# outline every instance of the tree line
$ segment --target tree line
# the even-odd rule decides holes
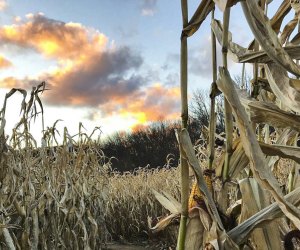
[[[113,169],[122,172],[127,171],[131,171],[137,168],[142,167],[156,168],[165,166],[174,167],[178,166],[179,154],[178,142],[177,142],[175,134],[175,129],[180,129],[180,121],[159,121],[151,123],[148,127],[140,128],[133,132],[128,133],[118,132],[110,136],[101,144],[101,148],[109,161],[111,161]],[[197,90],[193,94],[192,100],[189,107],[190,111],[188,130],[191,138],[194,143],[201,138],[205,137],[205,133],[202,132],[204,127],[208,128],[209,124],[209,93],[201,90]],[[217,118],[217,126],[216,130],[219,134],[224,131],[224,122],[222,100],[219,99],[216,110]]]

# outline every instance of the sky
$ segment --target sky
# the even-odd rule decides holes
[[[182,23],[180,1],[156,0],[49,0],[45,1],[33,0],[0,0],[0,103],[3,103],[5,95],[12,87],[30,90],[44,80],[48,89],[40,96],[44,104],[45,126],[52,126],[56,120],[61,119],[58,128],[67,127],[71,134],[77,132],[80,121],[90,133],[94,127],[100,126],[104,136],[119,131],[131,131],[140,126],[144,126],[153,121],[180,119],[180,97],[179,66],[180,38]],[[196,89],[209,90],[211,80],[210,18],[207,19],[197,33],[188,40],[189,52],[189,98]],[[233,40],[243,46],[247,46],[253,37],[243,16],[241,8],[238,4],[232,9],[230,27],[234,35]],[[19,119],[21,94],[9,98],[8,104],[6,132],[9,133]],[[41,120],[37,119],[31,126],[31,132],[38,139],[41,135]],[[241,75],[241,65],[229,63],[229,68],[233,75]],[[189,17],[191,17],[200,1],[189,0]],[[216,19],[222,19],[222,13],[216,9]],[[276,10],[271,5],[270,12]]]

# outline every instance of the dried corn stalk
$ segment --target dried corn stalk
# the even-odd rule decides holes
[[[248,157],[250,161],[250,166],[254,176],[260,185],[270,192],[275,199],[278,203],[284,214],[294,222],[296,226],[300,229],[300,214],[299,210],[289,203],[285,201],[281,193],[278,182],[276,180],[270,170],[267,166],[267,163],[260,148],[255,135],[251,127],[246,113],[240,101],[237,93],[228,71],[220,67],[220,74],[219,78],[217,82],[219,89],[221,89],[227,99],[231,105],[238,125],[243,145],[245,152]]]

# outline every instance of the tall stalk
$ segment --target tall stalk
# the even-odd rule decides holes
[[[251,97],[255,98],[257,97],[259,93],[258,78],[258,63],[253,63],[253,77],[252,86]],[[254,42],[254,51],[258,51],[259,49],[259,45],[257,41],[255,39]]]
[[[226,181],[228,177],[229,165],[230,159],[232,154],[233,132],[233,121],[232,110],[230,105],[226,99],[227,98],[224,98],[225,120],[226,144],[226,148],[225,161],[222,176],[223,181]],[[230,8],[226,8],[224,12],[223,19],[223,30],[222,51],[223,67],[227,69],[228,64],[227,66],[228,37],[228,33],[230,14]]]
[[[189,187],[189,169],[187,161],[181,154],[180,158],[181,178],[181,205],[182,209],[180,223],[178,238],[177,247],[178,250],[183,250],[185,245],[186,231],[186,227],[188,215],[188,209]],[[181,107],[182,129],[187,128],[188,116],[188,111],[187,88],[188,75],[187,70],[187,36],[183,35],[181,38],[181,47],[180,70],[181,95]],[[188,7],[187,0],[181,0],[182,16],[183,28],[187,27],[188,21]]]
[[[216,119],[215,106],[215,99],[217,92],[217,87],[216,83],[217,77],[217,68],[216,47],[216,38],[214,33],[212,29],[211,30],[211,35],[212,55],[212,62],[213,76],[213,80],[211,85],[210,100],[210,107],[211,107],[210,111],[209,132],[209,142],[208,169],[212,169],[214,159],[215,155],[214,145],[215,141]],[[212,20],[214,20],[214,8],[212,11]]]

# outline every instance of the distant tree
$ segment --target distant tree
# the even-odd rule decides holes
[[[192,93],[192,100],[190,106],[191,115],[194,120],[195,120],[196,124],[200,128],[204,126],[208,128],[209,127],[210,115],[210,101],[209,92],[206,90],[198,89]],[[224,116],[223,109],[223,97],[219,95],[216,99],[216,110],[215,108],[217,122],[216,127],[216,132],[219,133],[224,132],[225,130]]]
[[[181,124],[177,122],[160,122],[154,122],[147,127],[143,127],[131,133],[116,133],[108,138],[102,145],[102,149],[107,157],[116,157],[112,161],[112,167],[120,171],[128,171],[133,170],[139,167],[147,167],[152,168],[161,167],[167,163],[167,158],[172,158],[173,160],[168,163],[170,167],[174,167],[178,165],[179,152],[178,145],[174,131]]]

